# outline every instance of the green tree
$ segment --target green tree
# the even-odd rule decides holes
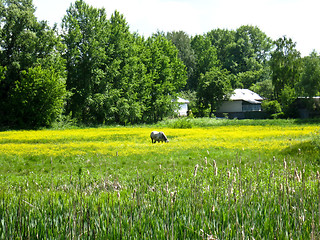
[[[288,88],[294,88],[295,84],[299,81],[300,67],[300,54],[295,48],[296,44],[289,38],[284,37],[278,39],[275,43],[276,48],[271,54],[271,58],[270,63],[272,74],[272,82],[274,86],[274,93],[276,100],[281,101],[281,94],[286,86],[288,92]]]
[[[295,88],[287,85],[286,84],[281,92],[280,99],[280,101],[281,105],[283,113],[284,113],[285,117],[298,117],[297,115],[297,111],[296,106],[294,103],[297,98],[297,94]]]
[[[235,76],[232,82],[232,88],[249,88],[256,82],[265,80],[268,75],[268,68],[267,63],[272,45],[271,39],[257,27],[251,26],[242,26],[235,31],[233,30],[226,30],[218,29],[210,31],[207,36],[210,40],[212,45],[216,47],[221,66],[231,72]]]
[[[261,81],[261,79],[263,79],[265,73],[266,72],[262,69],[258,70],[248,71],[243,72],[239,72],[235,77],[236,78],[235,85],[233,85],[233,88],[249,88],[255,84],[256,83]]]
[[[185,66],[178,57],[178,52],[175,46],[160,34],[150,38],[146,41],[138,35],[130,33],[128,24],[123,15],[116,11],[112,15],[109,20],[106,19],[105,10],[91,7],[81,0],[77,0],[69,9],[63,21],[64,41],[67,47],[66,55],[68,75],[67,84],[68,88],[73,94],[68,104],[68,111],[72,112],[73,116],[81,121],[89,123],[104,123],[108,122],[124,124],[145,121],[157,121],[172,112],[172,100],[177,92],[185,86],[186,74]]]
[[[195,69],[196,61],[194,50],[192,49],[191,42],[191,37],[188,36],[185,32],[181,31],[175,32],[177,31],[172,31],[174,32],[168,32],[166,36],[177,48],[179,50],[179,54],[178,55],[185,65],[186,65],[188,74],[188,83],[189,81],[192,76]]]
[[[311,54],[303,59],[303,63],[302,72],[300,77],[300,81],[297,85],[297,89],[301,97],[302,96],[303,96],[311,98],[318,95],[320,91],[320,57],[314,50]]]
[[[147,121],[157,121],[172,113],[174,109],[174,104],[171,100],[176,99],[177,95],[186,85],[187,76],[186,67],[178,56],[178,50],[171,42],[161,35],[149,37],[146,43],[146,50],[144,59],[144,63],[147,68],[148,84],[147,86],[150,86],[150,96],[146,105],[147,110],[145,116]]]
[[[238,66],[240,66],[240,70],[237,72],[254,71],[259,71],[267,62],[270,56],[270,52],[273,45],[272,40],[263,32],[257,27],[253,26],[244,25],[237,29],[236,32],[235,41],[237,42],[237,46],[239,54]]]
[[[222,68],[226,69],[230,71],[232,67],[232,63],[230,60],[230,54],[231,54],[229,50],[231,44],[235,42],[235,32],[234,30],[220,29],[214,29],[206,34],[207,38],[211,41],[211,45],[215,47],[217,52],[217,56],[219,60],[222,67]]]
[[[21,80],[16,82],[16,85],[11,93],[11,97],[12,105],[16,108],[15,116],[18,122],[18,125],[22,127],[33,127],[48,126],[55,121],[58,115],[60,114],[64,104],[64,96],[66,95],[65,80],[54,68],[44,69],[40,66],[30,68],[26,71],[22,71],[22,76]]]
[[[214,111],[218,108],[222,101],[223,100],[228,98],[231,92],[231,87],[229,79],[229,75],[228,71],[217,68],[213,68],[205,74],[202,74],[200,80],[198,87],[198,92],[197,90],[199,106],[206,108],[210,107],[210,117]]]
[[[146,76],[147,68],[143,62],[143,59],[142,55],[145,47],[143,39],[136,34],[130,33],[129,26],[124,17],[119,12],[115,11],[110,20],[110,37],[108,42],[109,48],[113,50],[108,52],[108,66],[113,66],[107,70],[108,81],[112,87],[118,91],[117,100],[113,110],[115,110],[113,114],[116,122],[124,124],[128,122],[133,123],[139,122],[143,119],[143,115],[147,107],[146,104],[146,100],[150,94],[150,86],[148,77]]]
[[[278,118],[283,117],[283,114],[282,109],[280,103],[276,100],[270,100],[272,101],[267,100],[262,102],[262,107],[263,111],[267,113],[271,118]]]
[[[271,79],[266,79],[266,80],[259,82],[255,83],[250,89],[251,90],[254,92],[255,92],[264,98],[268,100],[270,100],[274,99],[274,87]]]
[[[72,113],[73,117],[81,121],[87,122],[94,121],[103,121],[104,116],[91,113],[98,113],[103,109],[99,109],[104,105],[104,95],[108,90],[113,91],[108,85],[106,77],[106,69],[114,66],[107,66],[108,60],[108,51],[112,52],[114,49],[107,49],[109,37],[109,28],[106,14],[104,9],[98,9],[91,7],[81,0],[78,0],[67,9],[67,13],[63,20],[62,28],[63,32],[63,41],[66,46],[66,52],[64,56],[67,62],[67,89],[73,94],[68,102],[67,108],[68,112]]]
[[[31,128],[51,124],[57,114],[63,110],[61,103],[65,96],[65,91],[62,89],[55,97],[51,98],[50,93],[44,94],[40,91],[34,91],[33,86],[37,86],[42,85],[38,82],[50,82],[50,87],[57,88],[64,88],[63,80],[64,76],[64,63],[59,52],[63,49],[60,39],[56,33],[55,28],[51,29],[46,22],[38,22],[34,15],[35,9],[31,0],[7,0],[1,1],[0,12],[0,29],[1,38],[0,45],[0,60],[2,67],[6,68],[5,75],[0,83],[0,112],[1,118],[0,123],[7,126],[26,127]],[[37,99],[38,104],[32,107],[32,111],[43,115],[41,118],[24,117],[26,116],[20,113],[29,113],[31,111],[30,104],[24,104],[30,102],[28,96],[32,96],[34,100]],[[54,102],[48,107],[42,105],[42,102],[46,102],[47,97]],[[39,76],[45,78],[39,80]],[[54,73],[53,77],[48,76]],[[22,93],[20,97],[16,95]],[[32,69],[35,69],[31,75]],[[25,86],[30,84],[30,87]]]
[[[219,67],[220,65],[217,55],[217,52],[215,47],[211,45],[211,44],[210,40],[206,37],[204,36],[198,35],[192,38],[191,45],[195,53],[196,59],[196,65],[192,75],[188,83],[188,89],[191,90],[195,90],[198,88],[198,84],[200,80],[201,74],[205,74],[210,70],[215,67]]]
[[[236,75],[238,79],[237,82],[241,83],[243,88],[249,88],[255,83],[261,81],[265,79],[267,69],[266,62],[270,53],[271,45],[272,47],[271,41],[258,27],[248,26],[242,26],[236,30],[235,34],[235,38],[233,43],[227,46],[229,53],[229,57],[228,59],[229,65],[228,69],[234,74]]]

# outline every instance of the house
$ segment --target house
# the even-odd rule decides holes
[[[299,117],[303,119],[309,118],[318,117],[320,116],[320,96],[316,96],[316,97],[309,98],[305,97],[298,97],[295,102],[296,107],[298,111],[298,116],[296,117]]]
[[[221,105],[217,110],[215,114],[218,117],[223,117],[227,115],[230,118],[236,118],[240,119],[249,118],[261,118],[262,116],[261,101],[264,99],[256,93],[248,89],[235,89],[229,100],[223,101]]]
[[[178,104],[179,108],[176,111],[176,113],[180,116],[187,116],[188,108],[188,104],[191,103],[187,100],[183,99],[179,97],[178,97],[176,101],[178,102]]]

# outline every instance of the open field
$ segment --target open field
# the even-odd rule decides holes
[[[320,239],[320,178],[319,174],[320,156],[320,148],[319,125],[313,124],[286,122],[263,122],[259,123],[252,121],[234,122],[230,121],[225,124],[217,123],[198,126],[193,122],[189,129],[174,128],[180,125],[167,123],[154,126],[110,127],[78,129],[0,132],[0,239],[6,239],[199,239]],[[163,130],[171,142],[167,144],[151,144],[150,134],[151,130]]]

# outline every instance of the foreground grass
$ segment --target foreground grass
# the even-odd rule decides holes
[[[317,126],[291,123],[286,125],[244,126],[236,125],[186,129],[164,128],[171,142],[167,144],[151,144],[148,134],[155,127],[82,129],[61,131],[55,130],[0,133],[1,151],[0,164],[1,168],[0,195],[0,239],[199,239],[320,239],[320,188],[318,150]],[[16,148],[8,148],[16,144]]]
[[[186,174],[178,170],[167,169],[162,167],[148,176],[142,176],[138,170],[135,176],[125,183],[121,183],[116,179],[109,176],[99,179],[87,172],[80,172],[76,174],[42,181],[41,176],[27,178],[17,186],[8,183],[6,187],[2,186],[0,205],[1,224],[0,235],[3,239],[17,238],[26,239],[85,239],[121,239],[253,239],[319,239],[320,235],[320,182],[319,175],[298,168],[292,163],[274,164],[267,170],[264,163],[257,161],[256,167],[248,167],[239,162],[232,162],[227,168],[218,169],[213,161],[200,161],[192,171]],[[2,184],[7,182],[2,178]]]

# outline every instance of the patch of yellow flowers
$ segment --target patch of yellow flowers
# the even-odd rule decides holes
[[[70,156],[91,154],[95,154],[111,156],[118,155],[125,156],[155,153],[168,153],[179,150],[196,149],[200,150],[215,147],[229,149],[280,150],[309,138],[312,134],[320,128],[316,126],[227,126],[223,127],[202,128],[182,129],[174,129],[168,128],[159,130],[164,131],[170,141],[168,144],[151,144],[150,134],[153,129],[145,127],[129,128],[122,127],[108,128],[97,128],[65,130],[14,131],[0,132],[0,155],[15,156]]]

